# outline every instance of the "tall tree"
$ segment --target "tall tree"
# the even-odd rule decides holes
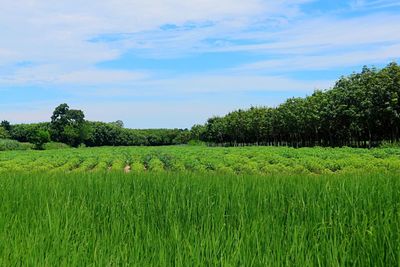
[[[3,127],[6,131],[10,133],[11,129],[11,125],[10,122],[9,122],[5,120],[3,120],[2,122],[1,120],[0,127]]]
[[[67,104],[61,104],[55,109],[51,118],[51,124],[50,122],[52,136],[53,140],[65,143],[70,145],[76,147],[83,143],[89,136],[90,129],[88,124],[86,123],[84,113],[80,110],[70,109]]]

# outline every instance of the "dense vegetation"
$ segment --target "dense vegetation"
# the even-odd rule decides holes
[[[4,139],[0,139],[0,151],[15,150],[28,150],[33,148],[33,145],[29,143],[22,143],[14,140]]]
[[[51,141],[63,143],[76,147],[83,144],[90,147],[99,146],[154,146],[169,145],[186,144],[190,139],[190,133],[188,130],[176,129],[128,129],[123,127],[123,123],[119,121],[110,123],[83,121],[77,123],[73,120],[70,122],[66,121],[65,125],[57,125],[54,127],[53,123],[19,124],[11,125],[7,132],[4,127],[0,127],[0,139],[10,139],[25,143],[33,143],[37,149],[46,149],[46,143]]]
[[[116,122],[114,123],[90,122],[91,133],[89,137],[84,143],[88,146],[152,146],[171,145],[184,144],[188,142],[190,138],[190,133],[188,130],[176,129],[131,129],[123,128],[120,123]]]
[[[299,147],[306,146],[345,146],[368,147],[377,146],[384,141],[393,142],[398,142],[400,138],[400,65],[393,63],[380,70],[373,68],[364,67],[361,73],[355,73],[347,77],[340,78],[332,89],[324,91],[316,91],[311,95],[304,98],[290,98],[284,103],[275,108],[267,107],[253,107],[247,110],[238,110],[230,113],[223,117],[214,117],[209,119],[205,125],[196,125],[192,127],[191,131],[179,129],[161,129],[145,130],[125,129],[121,121],[111,123],[95,122],[86,122],[84,114],[81,110],[70,109],[67,104],[62,104],[55,109],[49,123],[22,125],[11,125],[6,121],[2,122],[0,128],[0,139],[9,138],[23,142],[31,142],[39,149],[43,148],[45,143],[51,140],[64,143],[76,147],[82,144],[89,146],[118,146],[147,145],[151,146],[185,144],[192,140],[201,140],[209,144],[226,145],[279,145]]]
[[[112,171],[121,172],[125,170],[138,173],[153,172],[192,172],[209,173],[248,174],[268,176],[279,174],[311,174],[318,175],[325,174],[360,173],[364,172],[375,173],[388,173],[397,172],[400,168],[400,150],[395,148],[377,149],[329,148],[304,148],[298,149],[283,147],[252,147],[238,148],[174,146],[170,147],[114,147],[65,149],[54,151],[10,151],[0,153],[0,173],[19,172],[108,172]]]
[[[121,173],[103,174],[83,173],[75,174],[22,174],[8,173],[0,178],[0,266],[26,265],[31,266],[243,266],[398,266],[400,251],[400,178],[398,174],[348,175],[314,177],[305,175],[274,176],[270,177],[199,174],[125,174]]]
[[[364,67],[361,73],[356,73],[349,76],[340,78],[332,89],[325,91],[316,91],[310,96],[303,98],[290,98],[284,103],[275,108],[262,107],[258,108],[254,107],[247,110],[237,110],[223,117],[214,117],[208,120],[205,126],[194,126],[194,135],[207,142],[229,145],[248,144],[306,146],[375,146],[384,141],[400,141],[400,65],[392,63],[380,70],[373,68]]]

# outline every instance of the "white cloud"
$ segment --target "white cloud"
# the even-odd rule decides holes
[[[144,72],[140,72],[117,70],[102,70],[91,68],[75,69],[67,68],[63,68],[58,65],[46,64],[48,65],[41,65],[29,67],[19,68],[14,72],[10,74],[0,76],[0,85],[6,85],[10,86],[17,85],[30,85],[59,86],[72,85],[76,86],[87,85],[97,85],[108,86],[111,84],[119,84],[130,83],[144,79],[149,75]]]
[[[199,97],[207,95],[224,95],[245,93],[271,93],[276,92],[283,93],[287,92],[305,94],[313,92],[316,89],[328,89],[334,85],[334,80],[301,80],[288,78],[284,76],[276,76],[243,74],[227,72],[218,74],[206,74],[180,75],[173,77],[164,78],[140,79],[133,81],[126,82],[122,81],[108,84],[103,84],[99,83],[95,88],[82,90],[80,86],[75,87],[67,86],[61,87],[62,90],[66,90],[77,99],[81,98],[86,99],[90,97],[90,99],[124,99],[132,101],[136,99],[144,99],[155,98],[158,102],[160,99],[170,99],[182,97]]]
[[[400,5],[397,1],[382,0],[366,1],[353,1],[353,8],[359,10],[379,9],[379,13],[372,13],[352,18],[345,18],[333,13],[320,17],[306,16],[301,9],[302,5],[313,0],[187,0],[147,0],[69,1],[29,0],[9,1],[1,1],[0,31],[0,90],[17,85],[27,86],[36,85],[56,88],[62,93],[68,91],[70,98],[81,98],[89,104],[81,106],[94,119],[101,119],[105,110],[95,102],[108,96],[130,100],[136,97],[177,97],[182,96],[195,98],[202,94],[224,94],[230,98],[232,94],[259,92],[286,92],[307,93],[316,88],[327,88],[334,83],[328,80],[302,81],[288,78],[284,75],[297,70],[314,70],[346,67],[361,64],[381,63],[400,58],[400,15],[384,13],[381,8]],[[189,75],[164,73],[162,79],[159,73],[148,70],[105,70],[96,67],[99,62],[116,59],[128,51],[144,56],[159,57],[176,57],[194,53],[215,52],[240,52],[253,53],[265,59],[233,69]],[[127,103],[108,104],[110,111],[107,116],[118,119],[118,114],[137,112],[146,113],[157,112],[149,117],[162,113],[164,119],[175,116],[186,121],[183,114],[189,114],[194,118],[205,118],[211,114],[220,114],[242,104],[249,105],[240,98],[227,104],[210,106],[208,101],[172,104],[158,100],[133,107]],[[56,103],[49,100],[45,107],[25,112],[2,105],[0,111],[10,111],[9,115],[17,121],[44,120]],[[177,29],[165,30],[159,28],[166,24],[173,24]],[[29,106],[42,106],[42,103],[30,103]],[[277,71],[283,74],[279,76],[270,73]],[[219,103],[229,100],[218,98]],[[115,41],[106,40],[116,37]]]
[[[89,0],[84,2],[80,1],[21,0],[2,3],[2,16],[0,16],[0,61],[2,65],[15,63],[21,61],[29,61],[46,65],[57,65],[60,69],[69,71],[73,68],[80,69],[85,68],[92,69],[96,63],[117,58],[125,52],[134,49],[143,49],[144,52],[155,56],[176,55],[184,53],[208,51],[249,51],[284,54],[324,51],[349,46],[370,44],[377,42],[400,42],[400,16],[383,14],[367,16],[353,19],[338,19],[333,17],[329,19],[304,19],[300,10],[301,5],[311,0],[287,0],[273,1],[251,0],[246,1],[238,0],[193,0],[189,1],[171,0],[167,1],[157,0],[140,1],[124,0],[100,1]],[[168,24],[184,25],[189,22],[194,25],[210,22],[210,27],[201,27],[186,31],[179,30],[166,32],[158,30],[161,25]],[[119,42],[89,42],[89,40],[104,34],[125,34],[129,37]],[[354,1],[353,6],[373,6],[393,4],[397,1]],[[251,43],[246,45],[229,42],[234,39]],[[294,24],[288,22],[295,18],[303,18]],[[217,41],[209,43],[203,41],[211,38]]]
[[[80,1],[22,0],[18,1],[3,1],[1,5],[0,28],[0,60],[3,70],[0,74],[0,83],[16,83],[77,82],[86,84],[106,81],[128,81],[139,75],[134,73],[96,70],[96,64],[103,61],[115,59],[132,48],[147,47],[156,54],[162,51],[168,53],[167,45],[180,44],[180,53],[198,48],[204,38],[215,36],[227,31],[234,33],[247,28],[260,17],[291,17],[299,15],[299,5],[310,0],[282,0],[276,1],[250,0],[245,1],[239,0],[192,0],[188,1],[174,0],[152,0],[142,1],[138,0]],[[212,23],[210,28],[198,28],[185,34],[168,34],[157,40],[154,35],[146,35],[146,32],[151,32],[166,24],[183,25],[187,23],[197,24]],[[113,44],[105,42],[89,42],[93,38],[106,34],[120,34],[123,33],[136,34],[135,40]],[[19,62],[32,62],[33,66],[15,67]]]
[[[26,60],[42,62],[55,61],[62,63],[72,62],[81,64],[92,63],[117,57],[122,51],[112,51],[107,45],[96,43],[91,43],[86,40],[105,33],[132,33],[155,29],[166,23],[184,23],[188,21],[218,21],[234,17],[250,16],[264,11],[264,6],[260,0],[249,0],[244,2],[239,0],[222,0],[217,2],[210,0],[201,0],[181,1],[177,0],[163,1],[159,0],[137,1],[124,0],[106,1],[55,1],[45,0],[39,1],[27,0],[9,1],[1,4],[0,31],[2,38],[0,45],[0,49],[13,51],[16,55],[15,60]]]
[[[333,81],[301,81],[278,76],[263,76],[236,74],[226,73],[228,74],[214,75],[205,75],[183,76],[176,77],[175,79],[167,79],[145,82],[141,84],[139,82],[139,88],[146,88],[150,91],[157,91],[158,88],[162,88],[161,94],[182,94],[215,93],[221,93],[252,92],[256,91],[267,92],[311,92],[315,89],[326,89],[333,85]]]
[[[380,48],[376,48],[371,51],[366,50],[362,51],[343,52],[324,55],[317,55],[295,56],[290,58],[262,61],[245,65],[238,68],[235,70],[247,71],[262,70],[266,71],[270,70],[277,71],[287,71],[287,72],[299,70],[328,70],[334,68],[341,68],[351,66],[357,66],[369,64],[378,64],[382,62],[386,62],[395,61],[400,58],[400,44],[394,45],[383,46]]]
[[[237,45],[221,49],[216,51],[252,51],[266,54],[268,53],[276,55],[311,54],[323,53],[328,51],[343,50],[350,50],[355,48],[364,49],[366,45],[400,43],[400,15],[379,14],[345,19],[339,19],[334,17],[314,18],[300,21],[278,32],[261,34],[258,32],[253,35],[248,35],[244,37],[249,39],[254,38],[260,44]],[[242,37],[239,33],[238,38]]]
[[[363,9],[367,8],[372,9],[370,8],[377,9],[400,6],[400,2],[396,0],[355,0],[351,2],[351,7],[353,7],[355,9]]]

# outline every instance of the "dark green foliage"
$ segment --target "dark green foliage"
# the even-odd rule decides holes
[[[257,108],[253,107],[248,110],[238,110],[230,113],[223,117],[214,117],[208,120],[203,130],[197,125],[191,136],[214,144],[233,145],[262,144],[267,145],[310,146],[377,146],[383,141],[395,142],[400,140],[400,66],[393,62],[381,70],[364,67],[361,73],[355,73],[347,77],[340,78],[331,90],[323,91],[316,91],[311,95],[304,98],[291,98],[276,108],[261,107]]]
[[[179,131],[175,138],[173,138],[172,143],[175,144],[187,144],[191,139],[191,134],[189,130],[181,130],[183,131]]]
[[[5,128],[0,126],[0,139],[6,139],[10,137],[9,133]]]
[[[124,124],[123,121],[119,120],[118,120],[114,122],[111,122],[110,124],[119,128],[124,128]]]
[[[43,150],[46,143],[50,142],[50,135],[49,131],[40,129],[37,129],[32,136],[30,141],[34,144],[36,149],[41,150]]]
[[[88,146],[146,146],[150,145],[155,146],[183,144],[187,144],[191,138],[191,134],[189,130],[175,129],[131,129],[123,128],[123,122],[119,121],[111,123],[79,121],[68,118],[65,116],[58,115],[52,119],[56,118],[53,123],[21,124],[13,125],[10,134],[11,139],[23,142],[29,142],[36,143],[38,130],[49,131],[51,134],[51,141],[60,142],[67,144],[76,148],[83,143]],[[9,137],[6,131],[0,128],[0,138],[5,138]],[[61,127],[60,125],[66,122],[65,126]],[[60,133],[58,129],[62,129]]]
[[[74,147],[77,147],[81,144],[88,139],[90,132],[90,128],[84,118],[85,118],[83,111],[79,110],[69,109],[69,106],[66,104],[61,104],[55,109],[51,118],[51,122],[50,124],[52,136],[52,140],[55,141],[62,142]]]
[[[85,142],[86,145],[91,146],[144,146],[148,145],[155,146],[179,144],[187,143],[190,139],[190,133],[188,130],[172,129],[127,129],[122,127],[123,123],[118,123],[90,122],[89,124],[91,131],[89,137]]]
[[[2,127],[8,132],[12,131],[11,130],[11,126],[10,122],[9,122],[5,120],[3,120],[2,122],[1,120],[0,127]]]
[[[50,131],[49,133],[50,128],[49,123],[39,123],[35,124],[21,124],[13,125],[11,129],[11,138],[20,142],[26,142],[34,144],[36,149],[44,149],[44,144],[50,141]]]
[[[69,112],[69,106],[66,104],[61,104],[55,109],[51,118],[51,123],[52,135],[54,140],[61,140],[62,138],[62,134],[64,130],[64,127],[69,124],[68,117],[67,113]]]
[[[11,125],[8,121],[4,120],[0,122],[0,139],[7,139],[11,137]]]
[[[11,132],[10,131],[11,139],[16,140],[20,142],[31,142],[31,141],[35,136],[35,135],[38,130],[49,131],[50,127],[49,123],[37,123],[33,124],[20,124],[12,125]]]
[[[204,136],[206,132],[206,127],[202,125],[197,124],[193,126],[190,131],[191,136],[191,140],[200,140],[205,138],[205,136]]]

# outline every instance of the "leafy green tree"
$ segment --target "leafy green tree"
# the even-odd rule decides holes
[[[2,122],[1,120],[0,127],[3,127],[9,134],[11,130],[11,126],[10,122],[9,122],[5,120],[3,120]]]
[[[124,128],[124,124],[122,120],[118,120],[114,122],[111,122],[110,124],[120,128]]]
[[[226,124],[227,124],[225,119],[220,117],[215,117],[208,119],[208,120],[205,127],[206,127],[205,141],[207,142],[220,143],[225,143],[230,141],[227,134],[226,128]]]
[[[91,146],[127,146],[136,145],[134,146],[151,145],[155,146],[164,145],[169,145],[186,143],[187,136],[185,137],[187,130],[175,129],[132,129],[122,128],[121,126],[114,123],[94,122],[89,122],[91,131],[90,132],[89,137],[85,142],[86,145]]]
[[[37,129],[30,138],[30,142],[34,144],[36,149],[41,150],[43,150],[46,143],[50,142],[50,135],[49,131],[40,129]]]
[[[187,144],[191,139],[191,133],[187,129],[185,130],[180,131],[178,135],[172,140],[172,143],[177,145],[182,144]]]
[[[46,131],[49,131],[50,129],[49,123],[37,123],[33,124],[19,124],[13,125],[10,134],[11,138],[20,142],[31,142],[31,138],[35,135],[38,129]]]
[[[0,126],[0,139],[8,139],[10,137],[8,132],[4,127]]]
[[[69,107],[68,105],[64,103],[55,108],[55,109],[51,118],[51,122],[52,138],[57,141],[61,141],[62,137],[62,134],[64,130],[65,129],[63,128],[69,124],[68,117]]]
[[[206,131],[206,126],[197,124],[193,126],[190,131],[192,141],[193,140],[199,140],[204,139],[204,135]]]
[[[55,109],[51,118],[51,122],[50,124],[51,128],[52,138],[56,141],[62,142],[72,146],[77,147],[89,138],[90,131],[90,127],[85,120],[84,112],[80,110],[69,109],[69,106],[66,104],[61,104]]]

